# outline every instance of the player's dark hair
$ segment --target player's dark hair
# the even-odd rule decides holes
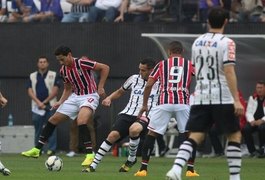
[[[72,52],[70,48],[66,46],[62,45],[58,47],[55,49],[54,55],[56,56],[61,55],[66,56],[71,52]]]
[[[181,42],[177,41],[172,41],[170,44],[169,42],[168,49],[171,53],[178,54],[182,54],[183,50],[183,47]]]
[[[222,27],[224,24],[225,20],[229,18],[229,15],[228,11],[220,7],[216,7],[211,9],[208,15],[208,21],[212,29],[213,28],[222,28]]]
[[[153,69],[155,67],[156,63],[154,59],[150,57],[146,58],[145,58],[140,61],[141,64],[146,65],[147,65],[148,70],[149,69]]]

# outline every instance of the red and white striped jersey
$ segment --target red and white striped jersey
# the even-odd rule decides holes
[[[192,75],[194,75],[194,72],[193,67],[191,61],[187,60],[186,61],[183,57],[179,57],[175,56],[177,57],[171,57],[166,60],[163,60],[159,62],[151,73],[149,77],[152,78],[157,81],[158,79],[160,82],[160,86],[159,90],[160,94],[159,99],[159,104],[189,104],[189,91]]]
[[[196,80],[196,85],[194,95],[194,104],[230,104],[234,102],[233,98],[229,89],[226,78],[224,72],[224,66],[229,64],[235,65],[236,47],[234,41],[227,37],[222,34],[216,33],[205,33],[199,37],[195,40],[192,46],[192,62],[195,68]]]
[[[97,86],[95,81],[94,78],[92,70],[94,69],[97,62],[92,60],[90,60],[84,57],[80,58],[74,58],[72,67],[68,67],[63,65],[60,70],[60,73],[65,83],[69,83],[72,85],[73,91],[75,94],[80,95],[91,94],[96,92],[97,90]]]

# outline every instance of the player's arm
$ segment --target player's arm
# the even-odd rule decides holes
[[[98,93],[101,97],[105,97],[106,96],[104,88],[105,83],[109,74],[110,69],[108,65],[101,63],[97,63],[95,66],[94,70],[98,71],[100,74],[100,79],[98,85]]]
[[[146,85],[144,91],[143,100],[143,104],[141,109],[138,115],[138,119],[139,118],[141,117],[143,113],[148,111],[148,100],[153,86],[156,81],[155,79],[149,77]]]
[[[235,72],[234,65],[225,65],[224,67],[224,71],[225,75],[228,85],[229,88],[232,95],[234,99],[234,102],[235,114],[240,116],[244,115],[244,109],[240,101],[237,85],[237,80]]]
[[[5,107],[7,103],[8,102],[6,98],[3,96],[1,92],[0,93],[0,104],[3,109],[4,105]]]
[[[112,101],[119,98],[125,94],[125,91],[122,87],[118,89],[111,94],[102,101],[102,105],[106,106],[110,106]]]
[[[72,87],[70,83],[69,82],[65,82],[64,85],[64,89],[61,97],[59,101],[55,103],[51,109],[57,109],[67,98],[68,100],[68,98],[72,93]]]

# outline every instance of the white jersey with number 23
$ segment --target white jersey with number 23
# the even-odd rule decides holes
[[[216,33],[205,33],[199,37],[195,40],[192,46],[192,63],[195,68],[196,81],[196,85],[194,95],[194,104],[196,105],[203,104],[201,105],[214,104],[232,104],[234,101],[228,86],[226,78],[224,72],[224,66],[229,65],[235,65],[236,58],[235,57],[236,47],[234,41],[222,34]]]

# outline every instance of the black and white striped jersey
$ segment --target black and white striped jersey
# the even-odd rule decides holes
[[[147,83],[139,74],[135,74],[135,75],[130,76],[123,85],[122,87],[125,91],[130,90],[131,90],[130,98],[128,103],[124,109],[119,113],[121,113],[129,115],[136,116],[138,115],[143,103],[143,95],[145,87]],[[149,109],[157,105],[158,101],[159,91],[159,82],[157,81],[153,86],[148,101],[148,105]]]
[[[194,42],[192,46],[192,63],[195,68],[196,81],[196,85],[194,93],[194,104],[230,104],[234,102],[233,98],[229,89],[226,78],[224,72],[224,66],[229,65],[235,65],[236,59],[236,46],[234,41],[222,34],[216,33],[206,33],[197,38]]]

